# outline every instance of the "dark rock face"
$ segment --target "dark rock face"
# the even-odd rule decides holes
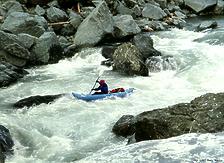
[[[219,24],[215,21],[206,21],[197,26],[196,31],[199,32],[197,31],[202,31],[206,29],[211,28],[213,29],[217,27],[218,25]]]
[[[135,130],[132,124],[133,124],[133,122],[134,116],[130,115],[125,115],[121,117],[116,123],[113,127],[112,131],[117,135],[120,136],[126,137],[130,135],[134,134]]]
[[[150,38],[150,33],[140,33],[142,34],[138,34],[134,36],[133,41],[134,45],[138,48],[142,55],[143,55],[144,59],[145,60],[150,57],[155,56],[161,56],[161,52],[160,52],[153,48],[153,41],[151,37]]]
[[[13,152],[13,151],[12,147],[14,146],[14,142],[13,141],[10,133],[8,129],[1,125],[0,126],[0,162],[3,161],[4,163],[4,160],[7,154],[9,154]]]
[[[189,103],[181,103],[167,108],[144,112],[134,117],[133,123],[130,123],[132,126],[128,132],[126,127],[123,133],[128,133],[132,131],[134,126],[135,138],[137,142],[139,141],[157,139],[162,139],[180,135],[188,133],[198,133],[196,132],[205,133],[212,133],[224,131],[224,93],[219,93],[215,94],[211,93],[208,93],[193,100]],[[122,127],[115,129],[121,133]],[[122,134],[125,138],[129,134]],[[117,132],[114,133],[117,134]]]
[[[130,43],[124,43],[116,49],[113,55],[113,63],[114,61],[113,68],[114,70],[125,73],[129,75],[137,75],[148,76],[148,70],[144,63],[143,57],[142,57],[140,52],[137,48],[137,47]]]
[[[46,104],[51,102],[58,98],[59,98],[64,94],[59,94],[57,95],[48,95],[42,96],[38,95],[29,97],[18,101],[13,105],[16,108],[21,108],[27,106],[25,107],[30,107],[34,105],[39,105],[43,103],[47,103]]]
[[[18,79],[23,77],[25,75],[29,73],[24,70],[20,68],[18,68],[8,63],[4,62],[0,62],[0,87],[4,87],[8,86],[13,83],[17,81]]]

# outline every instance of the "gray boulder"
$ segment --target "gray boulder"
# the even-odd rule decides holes
[[[210,28],[214,29],[215,28],[219,25],[218,24],[216,21],[205,21],[203,22],[197,26],[196,31],[202,31],[207,29]]]
[[[112,56],[113,60],[113,69],[120,72],[130,75],[135,75],[148,76],[148,70],[144,63],[144,61],[140,52],[137,47],[130,43],[124,43],[117,48]]]
[[[18,39],[21,43],[23,46],[24,47],[28,49],[30,49],[34,44],[37,39],[38,38],[25,33],[21,33],[19,34],[18,35]]]
[[[93,46],[100,42],[101,40],[106,34],[111,33],[112,33],[113,29],[113,21],[112,16],[108,7],[106,3],[103,1],[97,6],[87,18],[85,18],[78,28],[73,41],[74,41],[74,45],[79,47],[88,46]]]
[[[134,126],[135,139],[137,142],[147,140],[159,139],[163,139],[181,135],[189,133],[209,133],[224,132],[224,108],[223,110],[224,104],[224,93],[218,93],[216,94],[212,93],[208,93],[193,100],[189,103],[182,103],[171,106],[166,108],[149,111],[144,112],[134,117],[133,123],[128,123],[134,125],[131,127],[130,125],[130,129],[133,135],[133,128]],[[125,130],[126,133],[130,133],[129,132]]]
[[[148,18],[155,20],[158,20],[163,18],[167,16],[167,15],[159,6],[151,5],[153,4],[148,4],[143,8],[142,12],[142,16]]]
[[[8,62],[16,66],[17,66],[21,67],[25,65],[27,60],[30,58],[30,53],[23,45],[19,40],[17,36],[13,34],[9,34],[2,31],[0,31],[0,44],[1,54],[2,58],[3,58]]]
[[[32,56],[31,61],[35,63],[35,62],[38,63],[44,64],[48,63],[50,57],[50,53],[49,52],[52,47],[52,46],[56,45],[60,46],[60,44],[56,35],[54,32],[46,32],[38,38],[34,46],[31,51]]]
[[[45,14],[45,9],[41,7],[38,5],[34,8],[36,9],[34,10],[37,15],[42,16]]]
[[[122,15],[120,16],[115,16],[113,17],[114,21],[114,30],[113,35],[118,38],[120,38],[125,37],[130,35],[134,35],[141,32],[141,30],[136,23],[131,15]]]
[[[29,73],[24,70],[20,68],[14,66],[8,63],[4,62],[0,62],[0,87],[4,87],[8,86],[24,76],[25,75]],[[1,56],[1,52],[0,50],[0,54]]]
[[[68,20],[68,15],[62,10],[58,8],[54,7],[49,7],[51,8],[47,9],[47,17],[50,22],[57,22],[64,21]]]
[[[7,12],[8,13],[4,16],[8,16],[10,13],[15,12],[23,12],[24,11],[22,6],[19,2],[10,0],[10,1],[5,2],[2,6],[5,7],[5,8]]]
[[[199,13],[210,7],[215,6],[217,4],[217,0],[184,0],[186,6],[190,7],[192,9],[197,13]]]
[[[4,22],[1,27],[2,30],[8,31],[14,34],[25,33],[29,34],[33,36],[39,37],[41,35],[45,32],[45,29],[42,23],[44,22],[39,20],[43,20],[47,21],[42,17],[41,19],[39,16],[33,16],[27,13],[19,12],[12,12],[4,21]],[[46,23],[47,25],[47,22]]]

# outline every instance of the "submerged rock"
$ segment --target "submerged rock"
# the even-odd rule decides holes
[[[192,9],[196,12],[198,13],[203,11],[208,8],[216,5],[217,4],[217,0],[184,0],[186,6],[190,7]]]
[[[215,94],[213,93],[209,93],[202,96],[196,98],[189,103],[182,103],[165,108],[148,111],[142,113],[134,117],[133,123],[130,123],[130,131],[126,131],[126,127],[123,133],[128,133],[126,134],[122,134],[122,136],[127,137],[129,132],[133,131],[134,127],[135,139],[137,142],[146,140],[161,139],[167,138],[189,133],[211,133],[220,132],[224,131],[224,93],[219,93]],[[119,133],[122,133],[122,125],[121,128],[118,128]]]
[[[18,101],[14,104],[13,103],[13,107],[17,108],[30,107],[34,105],[39,105],[43,103],[47,104],[54,101],[55,99],[59,98],[65,94],[58,94],[56,95],[48,95],[42,96],[38,95],[29,97]]]

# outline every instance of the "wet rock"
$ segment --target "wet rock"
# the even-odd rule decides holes
[[[74,27],[75,31],[81,23],[82,21],[82,17],[78,14],[74,12],[71,10],[69,12],[69,20],[70,24]]]
[[[163,18],[168,15],[159,7],[151,4],[147,4],[143,9],[142,12],[142,16],[146,18],[149,18],[154,20],[158,20]]]
[[[47,24],[46,20],[42,17],[43,18],[39,18],[39,16],[33,16],[27,13],[19,12],[13,12],[5,19],[3,25],[2,23],[1,29],[5,31],[8,31],[14,34],[25,33],[29,34],[33,36],[39,37],[41,35],[45,32],[45,29],[42,23]],[[41,21],[40,23],[40,20],[45,20],[45,22]]]
[[[196,0],[198,1],[192,0],[184,0],[186,6],[190,7],[192,9],[197,13],[199,13],[210,7],[215,6],[217,4],[217,0]]]
[[[147,59],[145,63],[148,68],[150,72],[158,72],[168,70],[176,70],[178,67],[178,63],[176,59],[172,56],[153,56],[155,57],[151,57]]]
[[[141,33],[137,35],[134,36],[133,41],[134,45],[138,48],[141,53],[143,57],[144,62],[147,58],[154,56],[160,56],[161,54],[160,52],[153,48],[153,41],[151,37],[149,36],[152,34],[145,32],[147,33]]]
[[[113,33],[114,37],[120,38],[132,35],[134,35],[141,32],[141,30],[138,26],[133,19],[134,18],[130,15],[123,15],[119,16],[115,16],[113,17],[114,21],[114,31]]]
[[[42,96],[38,95],[34,96],[31,96],[27,98],[22,99],[18,101],[14,104],[13,103],[13,107],[17,108],[30,107],[35,105],[39,105],[43,103],[47,104],[54,101],[54,100],[59,98],[65,94],[58,94],[56,95],[48,95]]]
[[[137,47],[130,43],[124,43],[116,49],[113,55],[113,69],[120,72],[130,75],[137,75],[148,76],[148,70],[145,65],[144,62],[143,58],[140,52]]]
[[[224,93],[219,93],[215,94],[213,93],[209,93],[196,98],[189,103],[182,103],[171,106],[166,108],[149,111],[144,112],[134,117],[133,124],[132,124],[135,130],[135,138],[137,142],[146,140],[161,139],[177,136],[184,134],[191,133],[209,133],[224,132],[224,108],[223,110],[224,104]],[[126,129],[123,131],[128,132]]]
[[[203,22],[197,26],[196,31],[199,32],[197,31],[202,31],[206,29],[211,28],[213,29],[217,27],[218,25],[216,21],[206,21],[204,22]]]
[[[25,75],[29,73],[24,70],[20,68],[14,66],[8,63],[4,62],[0,62],[0,87],[4,87],[8,86],[24,76]],[[0,53],[1,55],[1,51]]]
[[[13,141],[10,133],[8,129],[5,127],[1,125],[0,126],[0,162],[3,163],[4,163],[6,155],[9,154],[11,154],[13,151],[14,142]]]
[[[113,29],[113,21],[112,16],[106,3],[103,1],[98,5],[86,19],[82,22],[78,28],[73,41],[74,41],[74,45],[78,47],[93,46],[100,42],[101,40],[106,34],[111,33],[112,33]]]
[[[134,134],[135,130],[135,129],[132,124],[133,124],[133,122],[134,116],[130,115],[125,115],[121,117],[115,124],[112,129],[113,133],[117,134],[115,135],[126,137],[131,135]]]
[[[199,42],[204,42],[214,45],[222,45],[224,44],[224,40],[223,36],[224,32],[223,30],[217,30],[217,31],[209,33],[202,37],[194,40],[194,41]]]

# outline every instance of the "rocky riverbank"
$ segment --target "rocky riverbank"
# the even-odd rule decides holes
[[[91,1],[81,1],[79,2],[68,0],[66,2],[58,0],[38,1],[25,1],[21,0],[3,1],[0,1],[0,57],[2,62],[0,63],[2,72],[0,78],[1,87],[8,86],[23,76],[17,74],[12,77],[14,70],[8,67],[4,69],[6,63],[16,67],[23,68],[53,63],[57,63],[60,59],[73,56],[74,53],[86,47],[98,46],[103,47],[103,52],[107,51],[108,47],[112,48],[111,54],[107,54],[108,60],[104,62],[108,65],[112,65],[114,70],[131,75],[140,75],[147,76],[149,71],[156,69],[155,62],[161,61],[155,57],[164,55],[153,48],[153,42],[150,36],[151,31],[166,30],[173,27],[184,28],[186,25],[185,19],[193,16],[211,14],[222,14],[224,6],[223,2],[214,0],[208,1],[174,0],[157,0],[153,1],[143,0],[126,0],[120,1],[116,0],[108,1],[97,0]],[[169,65],[168,68],[175,68],[170,61],[175,62],[171,57],[162,57],[164,64]],[[200,26],[196,30],[202,30],[208,28],[218,26],[213,21],[212,23]],[[128,58],[121,54],[133,55]],[[127,68],[123,65],[130,65]],[[134,54],[129,52],[134,50]],[[141,33],[146,31],[147,34]]]

